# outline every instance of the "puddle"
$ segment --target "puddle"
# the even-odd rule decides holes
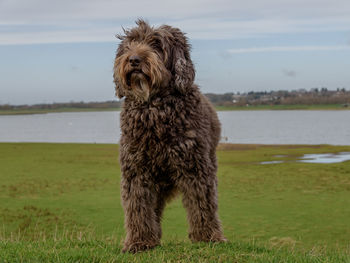
[[[324,164],[338,163],[350,160],[350,152],[342,152],[338,153],[334,153],[316,154],[306,154],[303,156],[294,161],[285,161],[281,160],[271,161],[262,162],[259,164],[278,164],[288,162],[292,162],[313,163],[326,163]],[[284,155],[283,155],[279,155],[277,156],[273,156],[278,158],[289,157]]]
[[[259,163],[261,164],[277,164],[285,162],[283,161],[268,161],[264,162]]]
[[[350,160],[350,152],[341,152],[339,153],[316,154],[306,154],[298,160],[298,162],[309,163],[338,163]]]

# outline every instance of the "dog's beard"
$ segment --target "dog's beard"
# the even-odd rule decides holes
[[[149,97],[150,93],[150,87],[149,82],[147,78],[143,73],[139,72],[132,73],[130,77],[130,81],[131,93],[138,99],[142,101],[147,101]]]

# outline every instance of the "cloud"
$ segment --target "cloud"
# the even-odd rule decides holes
[[[297,74],[296,71],[292,70],[284,69],[281,71],[283,72],[285,76],[295,78]]]
[[[225,59],[230,59],[232,56],[232,54],[228,52],[229,51],[222,49],[224,50],[219,50],[218,53],[219,57],[222,57],[220,58],[227,60]]]
[[[350,31],[350,16],[348,21],[339,18],[332,21],[323,20],[296,20],[274,19],[236,20],[226,20],[218,18],[204,18],[190,19],[170,20],[165,23],[181,28],[192,39],[214,40],[227,39],[259,38],[277,34],[316,32]],[[88,21],[84,22],[73,21],[71,25],[67,25],[67,20],[61,23],[41,26],[35,24],[30,26],[18,24],[14,25],[6,25],[6,31],[4,26],[0,26],[0,45],[28,44],[45,43],[64,43],[87,42],[112,42],[116,41],[115,34],[122,32],[122,26],[127,28],[134,26],[133,19],[126,21],[120,21],[110,22],[102,21],[93,23]],[[164,24],[161,22],[151,22],[151,24],[157,25]]]
[[[229,49],[228,52],[232,54],[253,53],[274,52],[284,52],[305,51],[329,51],[346,50],[350,50],[350,47],[345,45],[336,45],[332,46],[280,46],[264,47],[242,48]]]
[[[133,21],[139,17],[147,18],[152,24],[159,25],[164,23],[179,27],[186,32],[193,39],[228,39],[258,37],[274,34],[309,32],[319,32],[350,31],[350,0],[310,0],[306,2],[301,0],[252,0],[248,1],[228,0],[218,0],[214,2],[209,0],[174,0],[136,0],[132,1],[116,0],[62,0],[58,1],[36,0],[0,0],[0,45],[75,42],[98,42],[115,41],[113,36],[121,30],[121,26],[128,27],[133,25]]]
[[[341,17],[347,17],[350,11],[350,4],[348,0],[310,0],[306,1],[300,0],[286,0],[282,1],[278,0],[251,0],[247,1],[231,0],[217,0],[214,2],[210,0],[179,0],[175,1],[171,0],[150,0],[146,1],[142,0],[127,1],[123,0],[73,0],[48,1],[46,0],[2,0],[0,3],[0,21],[10,22],[41,23],[83,21],[91,21],[117,19],[118,20],[128,20],[132,17],[147,17],[153,19],[172,19],[179,20],[191,18],[199,18],[205,16],[205,18],[231,18],[235,20],[240,20],[248,18],[270,18],[283,17],[287,19],[293,18],[321,18],[325,19]]]
[[[71,70],[72,72],[76,72],[79,71],[79,67],[75,66],[71,66]]]
[[[36,32],[16,32],[6,33],[0,34],[0,45],[10,45],[33,44],[65,43],[92,42],[110,42],[117,41],[115,37],[116,32],[121,30],[118,28],[107,27],[105,28],[87,28],[81,29],[59,30],[55,29]]]
[[[335,18],[322,18],[318,19],[314,18],[304,19],[290,19],[278,17],[274,18],[268,18],[234,19],[228,20],[230,19],[211,18],[187,19],[173,22],[174,25],[184,29],[194,38],[199,39],[235,39],[240,38],[263,37],[270,35],[278,34],[299,33],[319,32],[350,31],[350,18],[343,18],[339,17]]]

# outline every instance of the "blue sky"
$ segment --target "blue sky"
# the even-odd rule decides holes
[[[112,78],[112,70],[115,51],[118,44],[115,34],[122,32],[122,27],[132,27],[136,18],[143,17],[153,25],[169,24],[181,28],[188,36],[192,45],[192,58],[197,70],[196,81],[204,92],[212,92],[217,93],[273,90],[310,89],[316,87],[326,87],[332,90],[342,86],[350,90],[350,0],[248,0],[244,1],[228,0],[207,1],[195,0],[162,1],[158,0],[141,1],[111,0],[62,0],[58,1],[40,0],[0,0],[0,104],[29,104],[74,101],[102,101],[115,99]]]

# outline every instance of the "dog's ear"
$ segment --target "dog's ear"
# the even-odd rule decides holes
[[[114,78],[115,88],[115,95],[120,99],[124,97],[125,95],[125,94],[122,87],[121,86],[119,82],[115,76],[115,72],[114,74]]]
[[[174,38],[172,45],[171,56],[172,54],[171,69],[172,73],[175,87],[182,93],[186,93],[187,89],[192,86],[195,76],[195,70],[192,61],[190,57],[190,45],[189,45],[186,37],[179,29],[175,28],[171,28],[170,30]]]
[[[114,65],[114,70],[113,77],[115,85],[115,95],[120,99],[124,97],[125,95],[124,91],[121,84],[120,83],[117,76],[116,69],[116,65]]]
[[[118,69],[117,58],[121,56],[122,54],[122,46],[123,40],[122,42],[119,46],[116,52],[116,57],[114,62],[113,73],[113,81],[115,84],[115,95],[120,99],[124,97],[125,95],[125,93],[121,83],[120,82],[118,76]],[[121,36],[118,38],[122,40],[125,38]],[[125,33],[125,30],[124,31]]]

